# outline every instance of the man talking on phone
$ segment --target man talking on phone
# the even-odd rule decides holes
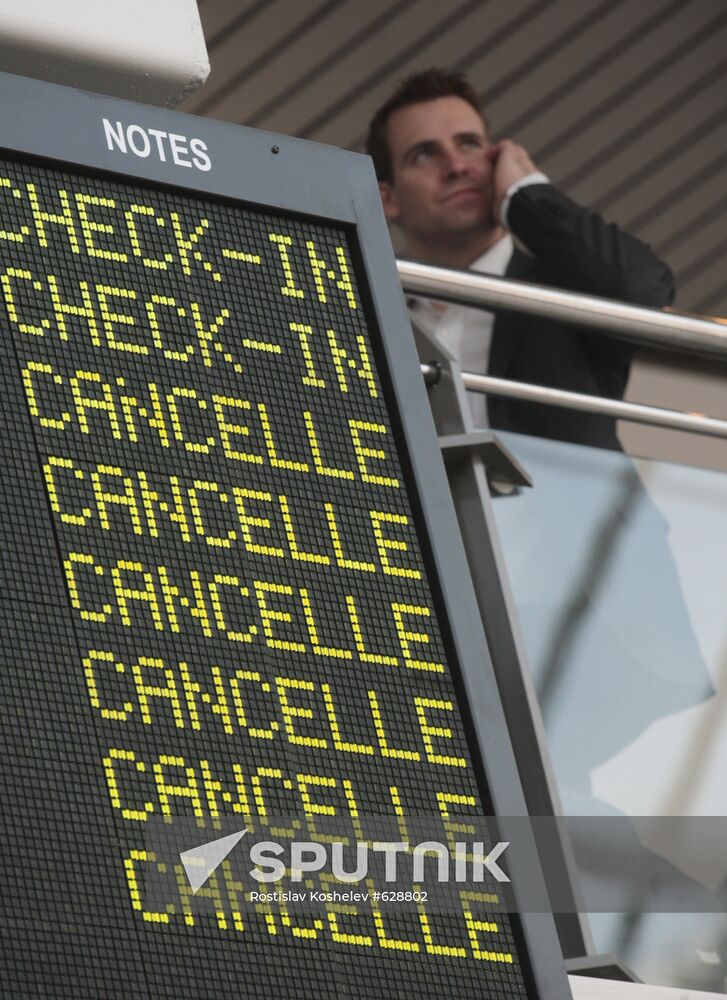
[[[653,307],[668,305],[674,298],[672,274],[647,246],[566,197],[539,171],[524,148],[508,138],[493,142],[476,93],[464,76],[432,69],[405,79],[371,120],[367,143],[377,173],[385,214],[401,231],[407,243],[407,255],[420,262],[488,273]],[[454,355],[464,370],[529,383],[619,399],[623,396],[636,346],[554,320],[508,313],[495,317],[480,310],[419,300],[410,301],[411,317]],[[544,405],[471,394],[474,424],[613,449],[620,448],[613,419]]]

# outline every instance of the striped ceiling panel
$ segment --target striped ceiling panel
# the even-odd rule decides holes
[[[432,65],[465,70],[482,96],[496,136],[510,136],[524,144],[540,167],[567,192],[651,243],[677,273],[680,308],[727,317],[727,2],[721,0],[449,0],[235,0],[199,0],[212,69],[208,83],[182,106],[185,111],[360,150],[370,115],[401,76]]]

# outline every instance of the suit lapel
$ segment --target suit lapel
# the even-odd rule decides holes
[[[503,312],[495,315],[488,368],[489,374],[500,377],[506,376],[524,328],[527,324],[527,317],[520,314]],[[537,264],[533,259],[515,246],[511,259],[505,273],[505,277],[529,281],[537,281]]]

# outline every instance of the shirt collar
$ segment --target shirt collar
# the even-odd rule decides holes
[[[509,233],[505,234],[469,265],[468,269],[480,273],[486,273],[498,276],[504,276],[513,253],[514,246],[512,237]],[[406,300],[409,307],[426,308],[434,312],[439,312],[439,310],[434,310],[429,299],[422,297],[413,297]]]

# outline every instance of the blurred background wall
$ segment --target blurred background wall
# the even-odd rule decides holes
[[[727,318],[727,3],[720,0],[432,0],[198,0],[212,70],[208,82],[180,107],[184,111],[361,150],[369,116],[403,75],[434,65],[466,71],[482,96],[495,137],[510,136],[526,146],[538,165],[566,192],[650,243],[677,273],[677,308]],[[726,365],[643,352],[635,365],[627,399],[727,417]],[[635,453],[727,469],[727,443],[624,424],[621,439]]]

